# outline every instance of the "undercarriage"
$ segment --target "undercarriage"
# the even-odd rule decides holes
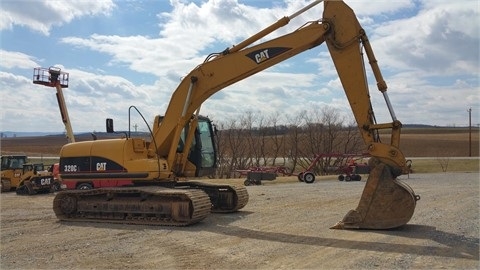
[[[180,226],[185,226],[199,222],[208,216],[210,212],[233,212],[245,206],[248,201],[248,194],[245,188],[226,185],[217,185],[194,182],[183,182],[174,188],[170,188],[158,186],[127,187],[115,188],[104,188],[89,190],[70,190],[59,192],[54,199],[53,208],[57,218],[63,221],[80,221],[118,223],[149,225]]]

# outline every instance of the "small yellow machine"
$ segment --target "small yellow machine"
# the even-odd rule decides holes
[[[27,155],[6,155],[1,157],[1,192],[5,192],[15,190],[20,184],[23,172],[23,166],[27,161]]]
[[[17,195],[33,195],[43,193],[49,193],[55,191],[55,182],[53,173],[51,171],[45,170],[43,163],[31,164],[33,163],[28,163],[23,165],[23,173],[21,179],[18,186],[16,190]]]

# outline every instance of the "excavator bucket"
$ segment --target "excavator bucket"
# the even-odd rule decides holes
[[[416,195],[411,187],[404,183],[398,180],[393,176],[391,167],[383,163],[378,163],[371,171],[362,194],[360,201],[356,210],[350,210],[343,219],[330,229],[391,229],[404,225],[411,219],[416,205],[416,201],[420,199],[420,196]]]

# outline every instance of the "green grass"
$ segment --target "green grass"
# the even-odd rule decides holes
[[[413,172],[410,174],[423,173],[430,173],[453,172],[480,172],[480,159],[465,159],[443,158],[433,158],[431,159],[413,159],[412,168]],[[267,185],[298,182],[297,176],[279,176],[273,181],[262,181],[262,185]],[[233,178],[231,179],[202,179],[203,181],[217,183],[222,183],[227,182],[232,184],[243,185],[244,178]],[[315,176],[316,181],[337,180],[337,175],[327,175],[323,176]],[[362,181],[366,181],[369,175],[362,175]]]
[[[29,163],[43,163],[45,165],[49,166],[59,162],[59,159],[57,158],[45,157],[41,157],[43,158],[28,158],[27,161]]]
[[[413,159],[412,165],[412,169],[413,173],[425,173],[448,172],[480,172],[480,164],[479,159],[464,159],[442,158],[436,158],[434,159]]]

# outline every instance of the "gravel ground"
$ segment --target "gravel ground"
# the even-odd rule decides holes
[[[421,197],[411,222],[395,230],[378,231],[360,230],[332,230],[328,228],[344,217],[348,210],[356,207],[365,182],[340,182],[333,179],[321,180],[309,185],[293,181],[282,184],[280,179],[257,186],[249,186],[250,201],[245,208],[234,214],[213,214],[198,224],[187,227],[168,227],[89,223],[73,223],[57,221],[52,210],[53,194],[25,197],[10,193],[2,193],[0,198],[1,210],[1,269],[190,269],[333,269],[479,269],[479,173],[463,173],[417,174],[402,177]],[[232,182],[243,183],[241,178]]]

